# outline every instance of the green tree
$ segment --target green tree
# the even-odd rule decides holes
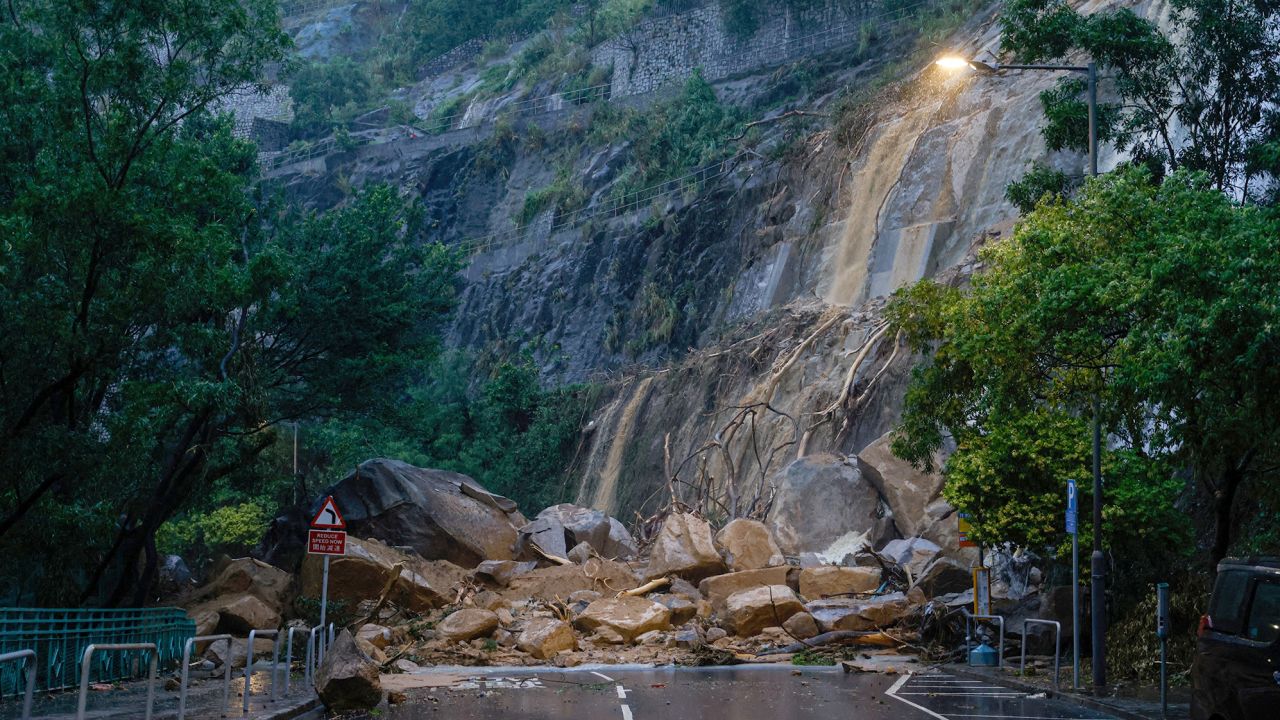
[[[307,134],[323,134],[332,129],[335,123],[353,118],[359,110],[367,106],[373,97],[373,90],[369,76],[363,68],[347,58],[340,57],[323,63],[317,62],[309,63],[297,71],[291,79],[289,91],[294,103],[294,126],[300,131]]]
[[[1083,16],[1064,0],[1006,0],[1002,19],[1002,48],[1022,62],[1065,60],[1069,54],[1081,49],[1100,64],[1120,104],[1102,106],[1100,136],[1113,139],[1136,159],[1160,174],[1180,169],[1206,172],[1215,187],[1247,198],[1270,201],[1280,170],[1280,110],[1273,101],[1280,96],[1280,4],[1245,0],[1171,0],[1168,32],[1124,7]],[[1081,80],[1067,77],[1058,88],[1041,96],[1050,121],[1044,132],[1051,147],[1085,149],[1086,107],[1080,98]]]
[[[947,464],[948,493],[961,509],[975,513],[978,535],[1030,544],[1045,542],[1047,498],[1069,477],[1088,478],[1085,422],[1097,398],[1113,451],[1108,453],[1108,492],[1126,500],[1117,510],[1146,519],[1164,517],[1179,486],[1169,468],[1189,468],[1215,508],[1211,559],[1218,560],[1230,549],[1233,501],[1246,479],[1272,479],[1280,441],[1279,305],[1272,290],[1280,280],[1280,225],[1262,209],[1235,206],[1203,176],[1179,172],[1157,185],[1145,170],[1132,168],[1088,184],[1077,199],[1044,202],[1021,222],[1012,239],[982,251],[986,269],[964,290],[925,282],[899,293],[890,305],[890,321],[933,359],[915,370],[893,450],[916,464],[929,465],[934,452],[953,441],[958,451]]]
[[[231,137],[229,121],[211,119],[204,110],[220,98],[254,83],[264,63],[281,60],[287,43],[277,26],[275,3],[251,0],[12,2],[0,30],[0,275],[0,454],[9,472],[0,493],[0,551],[26,557],[33,572],[7,571],[6,585],[40,603],[138,604],[147,601],[158,563],[155,536],[160,527],[207,489],[252,467],[282,422],[296,418],[375,417],[387,411],[436,352],[438,323],[453,303],[456,260],[442,248],[417,244],[418,218],[390,188],[368,189],[343,209],[318,217],[255,199],[251,184],[256,167],[254,147]]]

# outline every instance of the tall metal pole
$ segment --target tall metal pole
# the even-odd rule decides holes
[[[293,502],[296,506],[298,500],[297,496],[298,482],[298,424],[295,420],[293,424],[293,475],[291,484],[293,495]]]
[[[320,617],[321,635],[323,639],[325,631],[323,629],[326,625],[327,597],[330,563],[330,556],[326,554],[323,558],[323,568],[322,591],[320,607]],[[320,646],[323,648],[325,643],[322,638]]]
[[[1103,486],[1101,470],[1101,436],[1100,399],[1095,395],[1093,411],[1093,550],[1091,558],[1091,577],[1092,673],[1094,694],[1106,695],[1105,585],[1105,558],[1102,548],[1102,524]],[[1098,173],[1097,86],[1096,63],[1090,62],[1087,67],[1089,150],[1089,168],[1091,177],[1096,177]]]
[[[1080,638],[1081,634],[1079,601],[1080,597],[1079,570],[1079,551],[1078,532],[1072,534],[1072,617],[1073,639],[1073,690],[1080,690],[1079,672],[1080,668]]]

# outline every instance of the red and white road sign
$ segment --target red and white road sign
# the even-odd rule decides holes
[[[344,556],[347,535],[346,531],[320,530],[310,529],[308,539],[308,554]]]
[[[332,496],[328,496],[325,500],[318,512],[311,522],[311,527],[317,529],[344,530],[346,526],[345,522]]]

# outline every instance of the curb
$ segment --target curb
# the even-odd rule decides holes
[[[316,696],[295,705],[283,708],[275,712],[265,712],[262,714],[252,716],[254,720],[291,720],[321,707],[320,699]]]
[[[1048,688],[1009,677],[1000,672],[990,673],[972,670],[964,665],[931,665],[930,667],[968,678],[993,682],[1014,689],[1031,693],[1043,693],[1048,697],[1067,701],[1084,707],[1113,715],[1122,720],[1161,720],[1158,707],[1154,714],[1144,714],[1105,702],[1090,696]]]

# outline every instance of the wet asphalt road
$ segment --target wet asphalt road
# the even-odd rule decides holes
[[[739,720],[1111,720],[1108,716],[1085,708],[939,672],[922,671],[911,675],[847,674],[838,668],[793,668],[789,666],[745,666],[721,668],[636,668],[602,667],[564,671],[491,670],[448,687],[412,690],[406,703],[391,707],[390,720],[422,720],[426,718],[479,719],[693,720],[708,718]]]

